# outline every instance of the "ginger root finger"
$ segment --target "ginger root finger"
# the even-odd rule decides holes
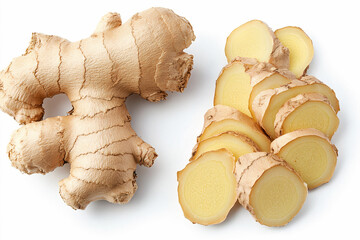
[[[260,151],[259,150],[258,146],[249,138],[244,135],[238,134],[234,132],[225,132],[213,137],[204,140],[198,143],[195,151],[190,161],[195,160],[201,155],[206,152],[220,149],[224,148],[233,153],[236,159],[242,155],[247,153]]]
[[[253,102],[256,96],[261,92],[268,89],[272,89],[277,88],[286,84],[295,79],[296,79],[295,75],[286,69],[279,69],[268,63],[258,63],[248,70],[247,72],[250,76],[250,83],[252,87],[249,97],[248,106],[250,112],[253,118],[256,120],[256,116],[252,107]]]
[[[264,134],[262,130],[251,118],[237,110],[231,107],[222,105],[216,105],[216,106],[208,110],[204,117],[204,126],[201,134],[196,141],[200,142],[211,137],[227,132],[234,132],[245,136],[251,139],[258,147],[262,151],[269,151],[270,147],[270,139]],[[196,148],[195,145],[194,152]]]
[[[285,85],[275,89],[271,89],[260,92],[254,99],[252,108],[253,108],[257,120],[259,124],[273,140],[276,137],[274,125],[276,115],[281,107],[290,99],[300,94],[307,93],[318,93],[323,95],[327,97],[330,102],[336,113],[340,110],[339,106],[339,102],[333,90],[329,87],[314,77],[312,76],[306,76],[298,80],[294,80],[289,83]]]
[[[228,62],[229,62],[236,57],[253,58],[257,59],[260,62],[268,62],[280,68],[288,68],[289,64],[289,52],[287,48],[282,45],[273,32],[264,22],[257,20],[252,20],[240,26],[231,32],[227,39],[225,48],[225,52]]]
[[[249,112],[248,101],[251,90],[250,79],[250,75],[246,71],[258,62],[254,59],[248,59],[244,58],[236,57],[227,65],[223,68],[216,82],[216,86],[214,98],[214,106],[219,105],[224,105],[232,107],[237,109],[243,113],[251,117],[251,113]]]
[[[339,124],[339,119],[336,114],[328,99],[324,96],[320,94],[316,93],[305,93],[290,99],[281,107],[276,115],[274,125],[276,137],[278,137],[284,134],[301,129],[312,128],[318,129],[326,135],[330,140],[337,129]]]
[[[177,15],[169,9],[161,8],[152,8],[136,14],[123,24],[118,13],[110,13],[104,16],[91,36],[76,42],[72,42],[57,36],[34,33],[29,46],[23,55],[14,59],[5,70],[0,72],[0,108],[12,116],[21,124],[27,124],[14,133],[8,151],[14,166],[27,173],[39,172],[43,173],[51,171],[65,162],[70,163],[70,176],[60,182],[60,195],[67,204],[75,209],[84,209],[90,202],[102,199],[115,203],[126,203],[131,199],[137,189],[135,172],[137,164],[151,167],[157,155],[154,149],[137,136],[130,123],[131,118],[125,106],[126,98],[133,93],[138,94],[145,99],[152,102],[163,100],[167,95],[166,91],[183,91],[189,79],[194,57],[183,51],[195,38],[191,25],[186,19]],[[65,117],[51,119],[36,123],[32,122],[41,120],[44,112],[42,105],[43,99],[61,93],[66,93],[74,109]],[[52,122],[61,119],[61,128],[54,128]]]
[[[277,30],[275,32],[276,37],[279,39],[283,46],[289,49],[290,59],[289,70],[293,72],[296,76],[298,78],[305,74],[313,58],[314,50],[312,40],[308,36],[301,28],[297,27],[288,26]]]
[[[185,217],[194,223],[198,223],[204,225],[218,224],[225,220],[230,210],[236,202],[236,183],[234,175],[235,163],[235,158],[231,153],[224,149],[207,152],[202,155],[196,160],[189,163],[183,170],[179,171],[177,175],[178,185],[178,193],[179,201]]]
[[[334,172],[337,160],[337,149],[323,133],[315,129],[301,129],[283,135],[275,139],[271,144],[271,152],[284,160],[296,171],[307,184],[308,188],[311,189],[315,188],[323,184],[328,182],[331,178]]]
[[[240,157],[236,163],[235,175],[237,183],[237,187],[238,199],[241,205],[247,209],[259,223],[269,226],[283,226],[292,220],[302,207],[307,195],[307,189],[306,185],[297,173],[284,161],[272,154],[263,152],[245,154]]]

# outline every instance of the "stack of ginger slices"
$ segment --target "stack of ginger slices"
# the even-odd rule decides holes
[[[332,89],[314,77],[305,74],[313,56],[313,48],[312,41],[304,31],[297,27],[286,27],[273,32],[263,21],[253,20],[242,25],[234,30],[227,39],[225,53],[229,63],[222,70],[217,80],[213,107],[205,113],[203,130],[198,139],[189,163],[182,171],[178,172],[178,191],[179,201],[185,216],[192,222],[204,225],[217,224],[225,220],[230,210],[237,201],[252,214],[259,223],[269,226],[282,226],[290,222],[303,206],[309,189],[315,188],[329,181],[333,175],[337,159],[337,148],[329,141],[339,126],[337,114],[339,110],[339,103]]]

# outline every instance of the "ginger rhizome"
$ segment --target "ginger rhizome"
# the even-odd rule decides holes
[[[305,201],[307,194],[307,189],[306,185],[298,174],[284,161],[271,153],[259,152],[255,153],[249,153],[242,156],[237,160],[235,173],[237,184],[238,199],[241,205],[245,207],[254,217],[259,223],[269,226],[282,226],[290,222],[299,211]]]
[[[195,38],[191,25],[186,19],[177,15],[172,10],[161,8],[152,8],[143,12],[135,14],[130,20],[122,24],[119,14],[111,13],[104,16],[91,37],[76,42],[72,42],[56,36],[34,33],[31,42],[24,55],[14,59],[6,69],[0,72],[0,108],[20,123],[25,125],[14,133],[8,146],[9,157],[15,167],[26,173],[47,173],[66,163],[70,163],[70,176],[60,182],[60,193],[65,202],[75,209],[84,209],[90,202],[102,199],[115,203],[126,203],[131,199],[137,188],[135,171],[137,163],[151,167],[157,155],[152,147],[137,136],[130,123],[131,118],[125,106],[125,101],[128,96],[135,93],[148,100],[154,102],[165,99],[167,91],[183,91],[189,78],[193,62],[193,56],[183,52]],[[55,117],[41,121],[44,111],[42,105],[43,99],[65,92],[74,107],[69,116]]]
[[[280,68],[288,68],[289,64],[289,50],[280,43],[279,39],[277,39],[274,33],[264,22],[257,20],[252,20],[240,26],[231,32],[227,39],[225,49],[225,54],[229,63],[230,61],[236,57],[253,58],[257,59],[260,62],[268,62]]]
[[[178,172],[177,177],[179,183],[178,188],[178,193],[179,201],[185,216],[187,218],[192,222],[204,225],[216,224],[224,221],[230,210],[235,203],[237,198],[236,189],[236,183],[234,174],[235,166],[235,159],[233,155],[224,149],[214,151],[210,151],[203,154],[197,159],[189,163],[182,171]]]
[[[308,188],[311,189],[315,188],[323,184],[328,182],[331,178],[334,172],[337,160],[337,148],[333,145],[325,134],[315,129],[301,129],[283,135],[275,139],[271,144],[271,152],[275,154],[287,162],[301,177],[307,184]]]
[[[255,114],[256,118],[260,125],[272,139],[276,139],[275,127],[275,123],[276,115],[279,111],[282,106],[290,99],[295,97],[300,94],[309,93],[317,93],[325,96],[336,113],[339,111],[339,103],[333,90],[319,80],[312,76],[306,76],[298,80],[294,80],[287,84],[275,89],[271,89],[265,90],[259,93],[255,98],[253,102],[252,108]]]
[[[289,49],[290,56],[289,57],[289,70],[293,72],[298,78],[305,74],[313,58],[314,50],[312,41],[309,37],[301,28],[289,26],[276,30],[275,34],[282,44],[284,46]]]

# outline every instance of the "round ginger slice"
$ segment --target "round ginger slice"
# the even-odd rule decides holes
[[[307,189],[306,185],[298,174],[284,161],[275,155],[263,152],[244,154],[237,160],[235,174],[237,185],[238,199],[241,205],[247,209],[259,223],[269,226],[282,226],[290,222],[299,211],[303,205],[307,196]]]
[[[297,78],[298,78],[305,74],[307,69],[313,58],[314,50],[312,40],[308,36],[302,29],[298,27],[288,26],[275,31],[276,36],[284,46],[288,48],[290,53],[290,63],[289,70],[295,74]]]
[[[225,54],[229,63],[234,57],[254,58],[261,62],[268,62],[278,67],[284,68],[288,68],[289,64],[289,52],[287,48],[282,45],[273,32],[265,23],[259,20],[252,20],[240,26],[231,32],[227,39],[225,49]]]
[[[248,106],[248,101],[251,90],[250,80],[250,76],[246,72],[248,65],[243,63],[240,58],[236,58],[223,68],[216,82],[216,86],[214,100],[214,105],[224,105],[233,107],[245,114],[251,116]]]
[[[318,93],[323,95],[327,97],[331,105],[334,109],[336,113],[340,110],[339,106],[339,102],[333,90],[329,87],[314,77],[312,76],[305,76],[298,80],[293,80],[289,83],[285,85],[275,89],[271,89],[265,90],[259,93],[255,98],[253,102],[252,108],[255,114],[257,121],[270,137],[271,139],[275,139],[276,137],[274,125],[276,116],[282,106],[290,99],[300,94],[309,93]]]
[[[252,108],[252,104],[256,96],[261,92],[268,89],[274,89],[284,85],[295,79],[296,79],[295,75],[287,69],[279,69],[269,63],[262,62],[255,65],[246,72],[250,75],[250,83],[252,87],[249,97],[248,107],[252,117],[256,120],[255,114]]]
[[[177,173],[178,185],[178,193],[179,201],[185,216],[189,220],[194,223],[205,225],[217,224],[223,222],[236,201],[237,196],[236,191],[236,183],[234,175],[235,163],[235,159],[233,155],[225,149],[207,152],[202,155],[196,160],[191,162],[181,171]]]
[[[203,130],[201,134],[198,138],[198,142],[204,141],[204,140],[226,132],[234,132],[245,136],[251,139],[258,147],[262,151],[268,152],[270,149],[270,139],[265,135],[260,127],[249,117],[235,109],[231,107],[222,105],[217,105],[206,112],[204,119],[204,126]],[[194,151],[196,150],[196,146]]]
[[[226,132],[221,134],[204,140],[198,143],[196,150],[193,154],[193,156],[189,161],[195,160],[202,154],[206,152],[220,149],[224,148],[231,152],[235,157],[235,159],[247,153],[259,151],[259,149],[255,143],[249,138],[243,135],[232,132]]]
[[[334,172],[337,160],[337,149],[323,133],[315,129],[303,129],[285,134],[274,140],[271,144],[271,152],[277,155],[288,163],[302,178],[306,182],[309,189],[315,188],[323,184],[328,182],[331,178]]]
[[[337,129],[339,124],[339,120],[333,108],[330,104],[329,100],[324,96],[320,94],[314,93],[307,93],[305,94],[301,94],[287,101],[284,105],[279,111],[276,115],[274,124],[275,128],[275,133],[277,137],[287,133],[301,129],[312,128],[318,129],[326,135],[330,140]]]

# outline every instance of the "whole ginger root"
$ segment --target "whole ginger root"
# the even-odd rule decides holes
[[[85,209],[90,202],[102,199],[115,203],[126,203],[131,199],[137,188],[135,171],[137,164],[151,167],[157,155],[152,147],[137,136],[130,123],[130,116],[124,103],[128,96],[135,93],[150,101],[154,102],[165,99],[167,91],[183,91],[189,79],[194,57],[183,52],[195,38],[190,22],[168,9],[160,8],[152,8],[135,15],[123,25],[118,13],[110,13],[104,16],[91,37],[73,43],[60,37],[34,33],[29,46],[23,55],[14,59],[6,69],[0,72],[0,108],[21,124],[26,124],[14,133],[8,146],[8,154],[13,166],[28,174],[37,173],[45,174],[66,163],[70,164],[70,176],[60,182],[60,193],[64,201],[74,209]],[[44,113],[42,105],[44,99],[65,92],[74,107],[70,115],[51,118],[41,121]]]

